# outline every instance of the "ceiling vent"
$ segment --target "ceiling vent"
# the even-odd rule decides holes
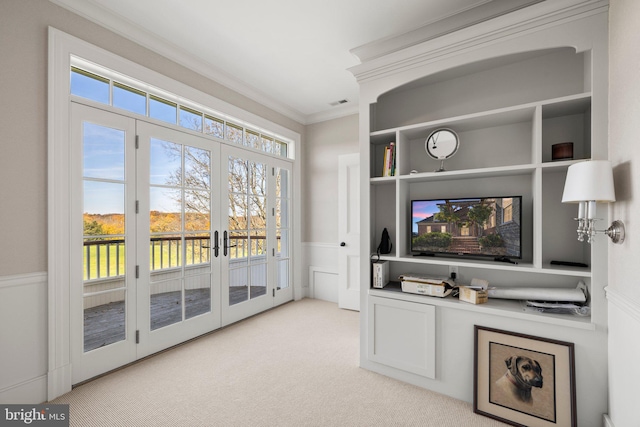
[[[336,106],[341,105],[349,102],[347,101],[349,100],[344,99],[330,103],[331,106]]]

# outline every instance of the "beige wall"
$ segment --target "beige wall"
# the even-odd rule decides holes
[[[337,244],[339,240],[338,231],[338,159],[340,155],[356,153],[359,149],[358,136],[358,114],[310,125],[306,127],[305,148],[302,165],[303,183],[303,198],[302,203],[303,231],[302,242],[308,242]]]
[[[304,134],[304,126],[190,70],[47,1],[41,0],[0,0],[0,57],[1,65],[0,92],[2,99],[0,106],[0,222],[0,276],[47,271],[47,54],[48,50],[47,27],[52,26],[225,101],[299,133]]]

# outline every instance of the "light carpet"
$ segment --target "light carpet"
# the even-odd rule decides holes
[[[470,404],[359,368],[359,316],[357,312],[338,309],[334,303],[304,298],[245,320],[82,385],[52,402],[70,404],[70,426],[393,426],[505,426],[497,421],[475,414]]]

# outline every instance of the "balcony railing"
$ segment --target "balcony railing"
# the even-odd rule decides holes
[[[125,239],[99,240],[88,240],[84,242],[84,280],[87,281],[124,276],[125,272]],[[178,236],[174,237],[165,236],[150,238],[150,265],[151,271],[156,271],[179,267],[183,264],[181,258],[183,253],[181,249],[182,237]],[[199,236],[185,236],[184,240],[186,247],[186,266],[190,266],[209,262],[211,251],[210,238]],[[247,258],[251,250],[248,246],[248,236],[236,236],[229,238],[229,255],[231,259]],[[251,236],[251,240],[265,241],[266,236]],[[265,252],[264,243],[257,243],[262,246]]]

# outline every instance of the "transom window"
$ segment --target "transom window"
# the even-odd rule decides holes
[[[279,136],[262,131],[249,125],[243,125],[240,120],[235,121],[222,118],[205,107],[197,107],[194,102],[189,105],[170,99],[166,96],[136,88],[131,85],[83,69],[72,65],[70,80],[71,94],[109,105],[118,108],[176,125],[222,139],[240,145],[278,156],[287,158],[291,155],[288,147],[289,141]]]

